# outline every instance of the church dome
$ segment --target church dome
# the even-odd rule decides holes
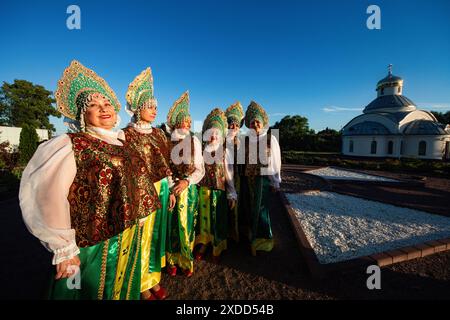
[[[370,103],[364,108],[363,113],[378,112],[382,111],[387,112],[409,112],[414,111],[417,109],[413,101],[406,97],[401,95],[383,95],[379,96]]]
[[[397,86],[402,85],[403,81],[404,80],[400,77],[393,75],[390,73],[389,75],[377,82],[377,88],[382,87]]]
[[[377,98],[373,100],[370,104],[366,106],[362,113],[384,112],[387,113],[410,112],[417,109],[414,103],[406,97],[402,95],[403,83],[403,79],[392,74],[392,66],[391,63],[388,67],[388,75],[377,83]]]
[[[447,134],[445,130],[439,123],[431,121],[432,120],[427,120],[419,119],[421,120],[416,120],[411,122],[406,125],[403,131],[404,134],[409,135],[443,135]]]
[[[374,121],[363,121],[343,130],[343,135],[349,136],[354,135],[388,135],[392,133],[382,124]]]

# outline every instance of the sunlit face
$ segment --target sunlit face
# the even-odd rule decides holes
[[[189,133],[189,132],[191,128],[191,119],[189,118],[185,118],[181,123],[178,128],[181,132],[185,134]]]
[[[219,129],[213,128],[209,130],[211,131],[210,132],[209,143],[211,144],[215,144],[220,142],[221,140],[221,134]]]
[[[111,130],[115,125],[117,121],[117,115],[114,108],[108,99],[99,93],[92,93],[91,96],[91,100],[88,105],[86,111],[84,115],[85,121],[87,126],[92,126],[104,129]]]
[[[255,119],[251,121],[250,125],[250,129],[256,130],[255,131],[258,136],[262,131],[263,127],[263,126],[262,122],[256,119]]]
[[[240,129],[239,125],[235,123],[230,123],[228,126],[228,136],[232,138],[234,138],[238,133]]]
[[[151,106],[153,107],[145,108],[141,109],[140,114],[140,120],[148,123],[152,123],[155,119],[157,115],[157,107],[155,106]]]

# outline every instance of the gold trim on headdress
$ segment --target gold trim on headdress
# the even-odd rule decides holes
[[[148,107],[157,105],[157,101],[154,97],[153,78],[150,66],[144,70],[129,84],[128,89],[126,95],[127,106],[127,110],[134,114],[143,106],[148,106]]]
[[[238,124],[240,128],[242,124],[242,120],[244,119],[244,111],[240,102],[238,101],[236,102],[226,109],[225,114],[226,115],[228,124],[234,123]]]
[[[269,121],[268,116],[265,110],[257,103],[253,101],[252,100],[246,111],[245,118],[245,123],[246,127],[250,128],[250,123],[255,119],[262,121],[263,125],[263,127],[267,127],[269,125]]]
[[[58,110],[66,117],[73,120],[80,120],[81,112],[85,105],[86,101],[91,93],[100,93],[108,99],[117,113],[120,111],[120,104],[114,92],[109,86],[105,80],[99,76],[92,70],[87,68],[74,59],[69,66],[64,71],[62,76],[58,82],[57,89],[55,93],[55,97]]]
[[[187,91],[182,94],[180,98],[177,99],[170,109],[167,116],[167,123],[171,129],[173,129],[177,127],[185,117],[190,117],[189,110],[189,106],[190,100],[189,95],[189,91]]]
[[[204,134],[208,129],[215,128],[216,128],[220,130],[222,135],[222,138],[225,138],[227,134],[228,127],[227,122],[227,118],[225,114],[221,109],[217,108],[215,108],[208,114],[204,121],[202,131]]]

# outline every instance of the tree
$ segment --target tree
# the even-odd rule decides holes
[[[13,84],[4,82],[0,89],[0,125],[22,127],[26,124],[34,128],[47,129],[50,134],[56,130],[49,120],[49,116],[61,117],[60,113],[51,105],[56,102],[52,96],[52,92],[47,90],[42,85],[35,85],[29,81],[16,79]]]
[[[334,137],[338,136],[340,137],[341,135],[339,131],[326,127],[326,129],[322,130],[317,133],[318,136],[327,137]]]
[[[311,140],[311,136],[314,135],[314,130],[309,128],[308,119],[299,115],[292,116],[286,116],[276,123],[270,128],[279,130],[279,136],[281,148],[285,150],[293,150],[291,149],[299,150],[303,150],[307,149],[312,145]]]
[[[341,149],[341,133],[338,131],[327,127],[326,129],[322,130],[317,133],[317,150],[315,151],[330,152],[339,152]]]
[[[22,165],[26,165],[33,155],[37,148],[39,140],[36,130],[32,127],[26,124],[24,124],[21,131],[20,135],[19,150],[19,163]]]
[[[436,117],[437,121],[441,123],[447,125],[445,124],[450,124],[450,111],[444,112],[446,113],[435,111],[431,111],[432,114]]]

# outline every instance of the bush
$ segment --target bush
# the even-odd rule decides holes
[[[11,170],[16,166],[18,158],[18,153],[16,152],[11,152],[11,147],[9,142],[5,140],[5,142],[0,143],[0,169],[4,169]]]
[[[37,148],[39,140],[38,136],[36,132],[35,128],[28,125],[23,125],[20,135],[19,152],[19,163],[22,165],[26,165],[33,155]]]
[[[4,196],[12,192],[17,192],[18,188],[19,188],[20,180],[16,175],[11,172],[7,170],[0,170],[0,200],[4,200]]]

